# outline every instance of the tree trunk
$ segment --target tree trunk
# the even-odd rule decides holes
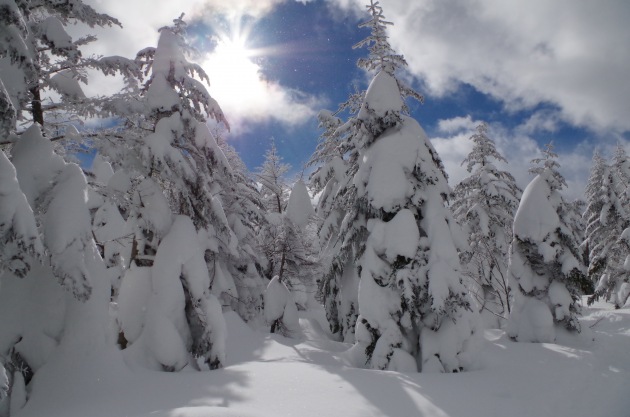
[[[31,107],[31,111],[33,118],[33,122],[39,123],[43,128],[44,124],[43,110],[42,105],[39,84],[30,89],[32,96]]]

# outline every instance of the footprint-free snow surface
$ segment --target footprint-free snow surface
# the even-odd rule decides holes
[[[582,335],[560,334],[555,344],[512,343],[500,330],[487,330],[478,369],[460,374],[404,374],[395,372],[358,369],[349,366],[343,353],[350,345],[330,341],[322,325],[322,312],[311,312],[300,319],[301,333],[293,340],[251,329],[232,312],[225,313],[228,326],[227,364],[221,371],[162,373],[127,368],[117,351],[92,353],[87,357],[77,357],[72,364],[56,364],[42,368],[33,382],[29,400],[19,417],[191,417],[237,416],[358,417],[381,416],[404,417],[506,417],[630,417],[630,309],[615,310],[609,305],[600,303],[584,310]]]

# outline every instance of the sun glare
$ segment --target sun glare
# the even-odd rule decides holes
[[[249,109],[253,106],[264,104],[269,97],[268,91],[269,85],[261,79],[259,72],[260,68],[252,59],[263,54],[262,52],[247,48],[249,33],[248,29],[242,30],[239,24],[232,24],[228,33],[218,37],[216,47],[203,64],[204,68],[210,77],[210,93],[218,101],[232,124],[232,120],[240,113]]]
[[[210,79],[210,85],[209,92],[218,102],[223,110],[234,133],[244,127],[244,120],[256,121],[267,120],[269,117],[289,123],[312,116],[309,104],[294,100],[295,91],[284,88],[276,82],[266,80],[261,77],[261,68],[254,58],[270,56],[280,53],[280,47],[267,47],[263,49],[251,49],[247,47],[250,36],[250,27],[241,27],[239,19],[234,19],[227,32],[219,35],[215,49],[202,64]]]

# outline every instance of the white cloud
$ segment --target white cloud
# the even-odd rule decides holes
[[[463,130],[467,130],[469,131],[475,128],[478,123],[473,121],[470,115],[463,117],[456,117],[449,119],[442,119],[438,121],[438,131],[445,133],[451,133],[458,132]]]
[[[304,94],[299,91],[285,88],[274,82],[262,80],[259,74],[260,68],[244,56],[232,56],[222,53],[220,46],[215,54],[210,55],[202,65],[208,73],[211,83],[209,90],[213,96],[220,104],[229,122],[234,133],[238,133],[245,129],[248,121],[261,122],[269,120],[274,120],[289,125],[301,124],[316,116],[316,109],[323,108],[324,102],[318,98]]]
[[[541,110],[534,113],[521,125],[519,126],[519,130],[530,135],[537,132],[556,132],[558,128],[558,125],[561,119],[561,115],[556,111]]]
[[[407,58],[412,72],[426,82],[431,94],[440,95],[451,93],[459,83],[468,83],[479,90],[503,101],[508,109],[530,107],[542,102],[554,103],[560,107],[562,118],[570,123],[597,129],[630,130],[630,119],[626,116],[630,105],[630,86],[627,76],[630,65],[630,31],[628,27],[630,8],[625,0],[533,0],[525,2],[517,0],[483,0],[471,1],[449,0],[390,0],[382,2],[385,16],[394,23],[390,30],[392,45]],[[364,10],[363,0],[329,0],[334,3],[358,10]]]

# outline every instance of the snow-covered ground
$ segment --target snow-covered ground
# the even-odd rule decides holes
[[[343,354],[349,345],[330,341],[322,327],[323,312],[311,312],[300,319],[301,331],[300,340],[293,340],[251,329],[232,312],[225,313],[228,326],[227,361],[224,369],[206,372],[161,373],[127,368],[115,352],[92,352],[88,357],[79,357],[71,364],[51,364],[41,369],[34,382],[30,400],[18,417],[200,417],[233,416],[366,417],[370,416],[415,417],[527,417],[630,417],[630,309],[615,310],[608,304],[598,303],[584,310],[582,335],[559,334],[556,344],[515,343],[509,340],[503,331],[493,330],[486,331],[479,369],[461,374],[404,374],[395,372],[358,369],[349,366]]]

